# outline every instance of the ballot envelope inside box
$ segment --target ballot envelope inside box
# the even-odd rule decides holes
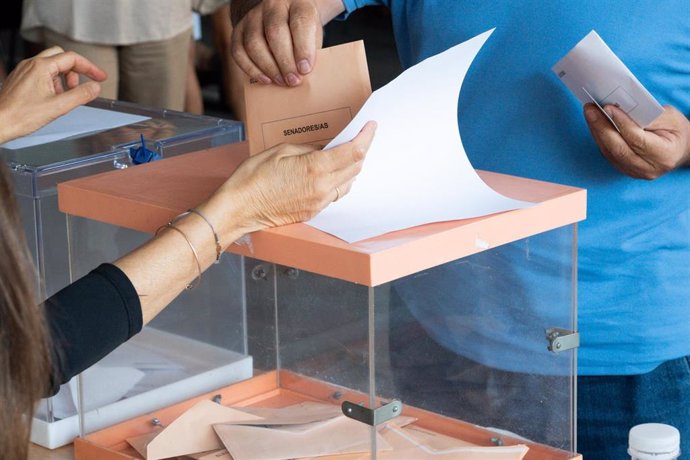
[[[535,203],[533,207],[472,219],[425,225],[350,244],[302,223],[255,233],[248,244],[230,245],[221,262],[204,273],[201,286],[190,291],[153,321],[132,344],[145,350],[135,364],[119,355],[112,359],[111,383],[122,380],[119,390],[131,385],[124,401],[145,408],[146,413],[106,428],[87,407],[104,385],[84,374],[75,399],[82,406],[81,437],[75,440],[76,458],[143,458],[126,440],[153,437],[205,400],[229,407],[262,410],[288,408],[307,401],[338,406],[347,418],[366,427],[357,452],[323,451],[322,456],[340,454],[344,458],[421,458],[464,458],[433,441],[447,438],[474,447],[528,446],[524,459],[577,459],[575,442],[576,310],[576,267],[577,223],[585,218],[585,190],[481,171],[482,178],[502,194]],[[200,151],[139,167],[68,182],[59,186],[60,209],[68,214],[72,266],[81,272],[98,263],[89,251],[100,246],[99,239],[135,233],[144,241],[157,227],[204,198],[226,179],[248,153],[246,143]],[[196,435],[218,423],[208,420],[185,425],[185,433]],[[197,374],[196,385],[187,385],[183,373],[196,365],[207,370]],[[415,420],[397,439],[396,420]],[[252,458],[280,458],[279,450],[270,449]],[[96,224],[108,229],[102,232],[82,231]],[[136,381],[137,374],[126,368],[136,368],[147,375]],[[151,180],[157,183],[156,189],[143,194]],[[179,375],[171,382],[158,375]]]
[[[242,141],[245,135],[241,122],[147,107],[125,102],[97,98],[86,107],[81,107],[27,137],[0,146],[0,158],[9,168],[25,236],[36,271],[34,296],[40,302],[70,283],[66,217],[58,210],[57,183],[112,170],[139,167],[135,164],[146,159],[133,159],[133,155],[141,151],[142,137],[150,157],[167,158],[201,149]],[[160,341],[161,334],[146,334],[138,338],[112,359],[89,371],[85,378],[107,383],[108,390],[102,399],[91,401],[91,408],[99,408],[132,395],[131,384],[137,391],[153,382],[150,376],[139,378],[144,366],[123,359],[135,348],[149,357],[160,356],[161,363],[178,348],[189,349],[188,342],[172,340],[169,346]],[[32,427],[32,441],[46,447],[54,448],[71,442],[78,432],[76,381],[63,386],[56,397],[44,400],[38,405]],[[89,263],[96,264],[116,258],[144,239],[139,235],[110,229],[92,220],[93,228],[82,230],[90,239]],[[115,367],[128,376],[123,382],[111,382],[108,376],[112,374]],[[192,374],[209,363],[187,363],[186,372]],[[90,267],[85,259],[72,274],[79,277]],[[107,419],[113,424],[121,411],[111,412]],[[210,352],[204,356],[215,356]]]

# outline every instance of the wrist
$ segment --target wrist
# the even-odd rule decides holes
[[[251,218],[250,208],[243,197],[243,194],[226,184],[220,189],[206,202],[196,207],[199,210],[207,217],[217,231],[221,246],[224,250],[231,244],[247,234],[264,228],[256,220]]]

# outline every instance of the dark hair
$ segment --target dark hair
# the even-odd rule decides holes
[[[33,280],[35,276],[29,259],[7,167],[0,160],[0,448],[3,458],[14,459],[23,459],[27,457],[31,423],[35,404],[47,389],[50,364],[47,329],[42,307],[37,304],[34,297]]]

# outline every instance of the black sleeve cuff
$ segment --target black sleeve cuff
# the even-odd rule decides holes
[[[137,293],[128,277],[117,266],[110,264],[102,264],[82,278],[68,286],[46,300],[44,307],[51,339],[53,369],[50,378],[50,395],[58,392],[59,386],[98,361],[141,330],[143,323],[140,300]]]

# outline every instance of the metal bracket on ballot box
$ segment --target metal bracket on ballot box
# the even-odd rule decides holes
[[[545,328],[546,338],[549,343],[548,350],[555,353],[561,352],[575,348],[578,348],[580,343],[578,332],[570,330],[558,328]]]
[[[371,426],[377,426],[390,420],[398,416],[402,413],[402,403],[398,400],[394,400],[389,403],[375,409],[371,409],[348,401],[344,401],[341,407],[343,414],[348,417]]]

